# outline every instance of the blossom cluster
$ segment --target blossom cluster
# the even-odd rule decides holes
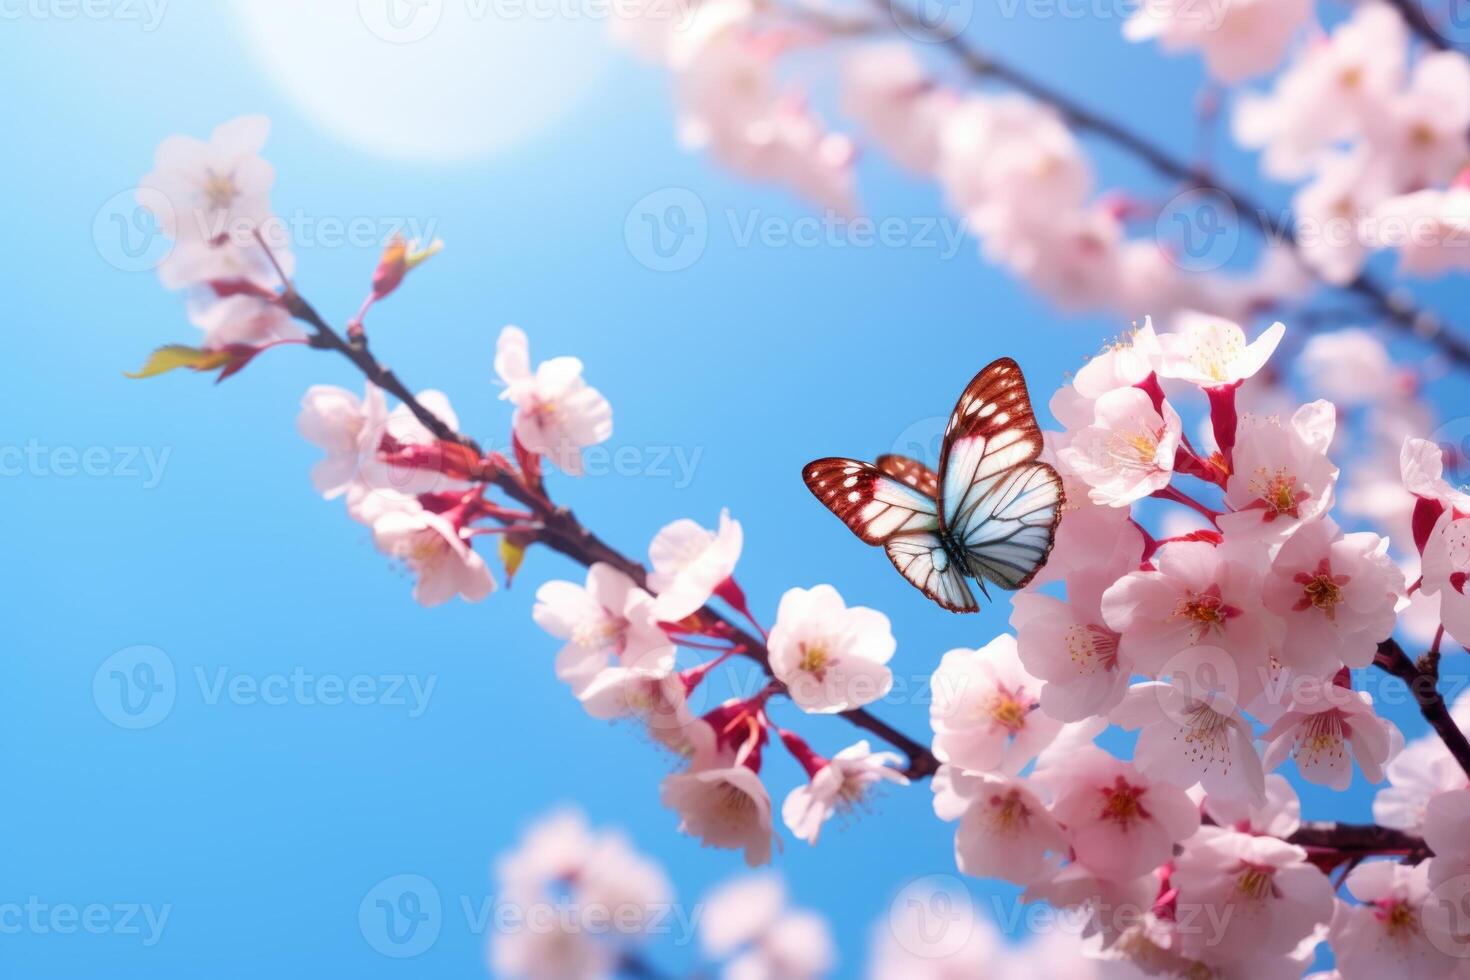
[[[644,958],[644,947],[690,944],[697,932],[699,956],[729,980],[815,980],[830,973],[837,959],[828,921],[815,912],[790,906],[783,879],[770,871],[726,881],[696,903],[681,904],[664,870],[616,830],[593,830],[580,810],[564,809],[537,818],[514,849],[498,858],[495,867],[497,916],[489,947],[489,966],[495,975],[520,980],[601,980],[619,975],[657,975]]]
[[[1448,823],[1461,805],[1468,774],[1437,739],[1400,755],[1403,737],[1354,683],[1354,671],[1374,664],[1412,590],[1446,595],[1445,609],[1462,600],[1461,497],[1442,478],[1439,446],[1411,438],[1403,446],[1401,484],[1413,499],[1425,574],[1412,588],[1378,533],[1343,531],[1332,517],[1339,470],[1330,457],[1337,410],[1323,399],[1266,417],[1239,410],[1240,386],[1263,369],[1283,336],[1279,323],[1251,342],[1236,324],[1187,313],[1165,334],[1147,324],[1090,362],[1051,401],[1063,429],[1047,438],[1070,501],[1051,558],[1037,584],[1017,595],[1010,620],[1016,634],[946,654],[933,678],[934,753],[945,763],[934,781],[936,813],[958,823],[955,854],[961,871],[1023,884],[1028,898],[1090,910],[1097,954],[1169,975],[1297,976],[1327,939],[1342,977],[1370,977],[1391,968],[1406,976],[1446,976],[1463,967],[1464,928],[1430,899],[1432,883],[1461,878],[1466,831]],[[1346,790],[1356,767],[1370,783],[1392,780],[1379,814],[1386,824],[1440,836],[1433,860],[1413,866],[1374,862],[1352,868],[1345,883],[1357,904],[1337,900],[1327,875],[1335,863],[1285,840],[1297,829],[1300,809],[1289,783],[1272,771],[1289,759],[1307,781]],[[1107,723],[1138,733],[1130,761],[1114,757],[1092,743]],[[1180,417],[1191,392],[1208,411],[1204,439],[1192,441]],[[1201,927],[1210,918],[1229,920],[1220,930]]]
[[[612,410],[572,356],[534,363],[525,331],[501,329],[492,368],[512,409],[504,453],[464,437],[447,396],[432,390],[412,394],[369,353],[363,316],[434,249],[388,241],[367,298],[341,338],[302,300],[289,279],[289,255],[263,237],[195,235],[201,213],[230,226],[268,218],[269,166],[257,157],[264,123],[248,119],[223,126],[210,141],[168,140],[146,185],[173,193],[175,251],[162,276],[244,333],[206,337],[202,348],[163,349],[143,374],[184,366],[233,373],[266,348],[288,342],[339,350],[368,375],[363,394],[317,385],[304,396],[298,429],[324,452],[311,479],[415,576],[414,597],[424,605],[486,598],[496,582],[475,544],[492,535],[508,577],[538,542],[585,564],[586,579],[541,584],[532,616],[560,644],[554,672],[592,718],[630,720],[679,760],[659,791],[683,832],[761,866],[782,844],[763,759],[777,740],[807,775],[783,797],[779,822],[809,846],[880,790],[931,775],[936,816],[954,823],[958,870],[1022,885],[1027,899],[1082,914],[1085,935],[1066,947],[1119,970],[1183,976],[1299,976],[1326,940],[1340,976],[1470,977],[1470,938],[1458,916],[1470,894],[1470,756],[1440,737],[1406,744],[1354,673],[1375,665],[1434,682],[1447,639],[1470,644],[1470,496],[1452,484],[1416,392],[1373,337],[1354,332],[1314,337],[1301,357],[1309,384],[1330,396],[1297,405],[1271,364],[1287,332],[1277,323],[1252,340],[1234,321],[1183,309],[1159,332],[1150,321],[1090,361],[1053,396],[1045,451],[1065,482],[1067,503],[1047,565],[1013,601],[1010,634],[942,655],[931,677],[932,755],[866,714],[892,687],[897,640],[881,611],[849,605],[829,583],[788,589],[765,628],[734,574],[745,545],[742,525],[724,511],[713,528],[682,518],[654,533],[644,565],[602,544],[547,495],[546,468],[581,475],[583,450],[611,438]],[[569,894],[582,907],[645,909],[669,900],[664,876],[622,843],[565,816],[499,866],[502,890],[531,905]],[[825,926],[779,901],[770,882],[736,891],[707,950],[736,976],[817,976],[832,962]],[[1374,814],[1411,843],[1361,852],[1291,840],[1303,829],[1297,795],[1277,769],[1292,760],[1300,778],[1335,789],[1387,780]],[[601,975],[626,955],[621,942],[586,941],[587,921],[497,940],[497,970],[530,976],[549,962],[566,975]],[[787,701],[796,715],[843,715],[903,749],[904,756],[862,739],[825,756],[774,715]],[[1339,487],[1340,416],[1349,409],[1370,413],[1369,479]],[[709,677],[738,658],[758,665],[760,688],[707,707]],[[1430,653],[1410,663],[1392,638],[1412,621],[1429,623]],[[261,335],[225,307],[240,296],[286,325]],[[1127,760],[1097,742],[1110,724],[1137,734]],[[1451,729],[1470,723],[1470,698],[1436,720]],[[1348,384],[1334,370],[1349,362],[1359,369]],[[1391,533],[1354,529],[1353,516]],[[1327,877],[1341,869],[1345,898]]]

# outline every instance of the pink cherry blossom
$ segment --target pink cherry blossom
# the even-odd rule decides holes
[[[1351,407],[1370,404],[1393,394],[1398,386],[1399,375],[1382,340],[1371,331],[1360,329],[1347,329],[1315,334],[1306,341],[1297,359],[1297,367],[1305,376],[1310,390],[1343,407]]]
[[[1093,939],[1087,955],[1095,958],[1108,946],[1126,943],[1125,936],[1153,906],[1161,890],[1153,868],[1138,875],[1120,879],[1096,872],[1080,861],[1074,861],[1049,878],[1044,878],[1027,887],[1022,897],[1025,902],[1044,901],[1056,908],[1079,912],[1086,915],[1082,935]],[[1101,976],[1114,976],[1110,971]]]
[[[1207,797],[1204,802],[1204,813],[1216,824],[1245,832],[1283,838],[1290,837],[1301,825],[1301,804],[1298,794],[1286,778],[1277,773],[1268,773],[1265,778],[1265,803],[1259,803],[1243,798]]]
[[[1443,184],[1453,179],[1464,166],[1470,150],[1466,135],[1470,128],[1470,62],[1458,51],[1439,51],[1426,54],[1417,60],[1408,90],[1399,94],[1369,132],[1370,140],[1386,154],[1399,188],[1406,190]]]
[[[1148,392],[1130,387],[1108,391],[1095,401],[1093,423],[1076,433],[1069,445],[1058,452],[1060,462],[1089,486],[1089,498],[1097,504],[1123,508],[1167,486],[1172,478],[1175,455],[1181,441],[1181,420],[1167,401],[1157,410]]]
[[[1044,217],[1081,211],[1092,190],[1092,172],[1072,133],[1052,110],[1020,96],[970,96],[948,115],[941,133],[938,178],[952,207],[965,217],[970,227],[983,237],[1001,236],[1002,241],[991,244],[1002,253],[1007,252],[1005,234],[1041,225]]]
[[[1266,606],[1285,623],[1285,632],[1277,658],[1291,670],[1325,677],[1342,665],[1361,669],[1371,664],[1379,642],[1392,634],[1396,621],[1395,606],[1403,595],[1403,574],[1386,554],[1388,542],[1370,531],[1344,535],[1329,517],[1304,525],[1286,541],[1273,560],[1263,591]]]
[[[1399,274],[1407,276],[1434,277],[1448,272],[1470,270],[1470,188],[1458,184],[1445,190],[1425,189],[1383,200],[1373,211],[1368,242],[1377,248],[1396,248],[1399,254]]]
[[[1069,470],[1066,465],[1048,454],[1047,458],[1058,470],[1063,479],[1065,495],[1064,515],[1057,529],[1052,553],[1032,583],[1035,588],[1051,582],[1066,580],[1077,571],[1094,571],[1100,567],[1120,570],[1137,568],[1144,551],[1144,538],[1140,528],[1131,518],[1129,509],[1096,504],[1091,501],[1087,484]],[[1062,440],[1056,433],[1046,433],[1048,447]]]
[[[582,362],[574,357],[556,357],[531,368],[528,339],[520,328],[508,326],[502,330],[497,345],[495,368],[506,389],[500,396],[516,405],[512,424],[516,438],[530,452],[546,456],[569,475],[582,475],[581,449],[606,441],[612,434],[612,410],[606,399],[582,378]]]
[[[1463,769],[1441,740],[1432,733],[1412,741],[1386,765],[1385,770],[1389,785],[1378,792],[1373,803],[1373,818],[1380,824],[1414,833],[1423,833],[1429,803],[1439,795],[1464,788],[1468,782]],[[1452,710],[1452,715],[1461,730],[1470,729],[1470,695],[1463,695]]]
[[[424,606],[440,605],[458,595],[471,602],[481,601],[495,589],[495,583],[485,563],[450,521],[415,504],[387,508],[372,522],[374,540],[380,550],[405,564],[418,577],[413,597]]]
[[[304,339],[306,335],[280,303],[275,300],[251,294],[237,294],[222,298],[216,297],[210,289],[192,290],[186,307],[190,322],[204,332],[202,346],[207,349],[217,349],[236,344],[251,346],[261,346],[275,341]]]
[[[650,544],[649,553],[653,569],[648,578],[649,587],[656,594],[655,613],[661,621],[677,622],[699,610],[732,575],[742,547],[743,536],[740,524],[730,518],[727,510],[721,510],[718,531],[709,531],[690,519],[677,520],[661,529]]]
[[[675,648],[653,618],[652,597],[623,573],[606,564],[596,563],[588,569],[585,587],[567,581],[550,581],[538,588],[533,616],[538,625],[554,636],[567,641],[556,659],[557,676],[571,685],[574,694],[580,694],[597,674],[607,667],[610,656],[620,665],[647,669],[656,673],[673,669]]]
[[[1186,789],[1198,782],[1209,796],[1264,803],[1264,771],[1254,744],[1253,730],[1234,700],[1233,664],[1225,651],[1199,645],[1171,660],[1169,672],[1162,680],[1134,685],[1109,717],[1115,724],[1140,732],[1132,763],[1145,775]]]
[[[931,677],[932,702],[929,715],[934,733],[933,751],[940,760],[971,771],[1002,771],[1015,774],[1042,751],[1059,732],[1063,724],[1038,710],[1041,682],[1025,670],[1020,661],[1014,637],[1003,633],[981,649],[954,649],[945,654]]]
[[[1351,17],[1332,31],[1329,37],[1310,41],[1278,79],[1270,96],[1244,92],[1237,102],[1232,125],[1237,141],[1249,148],[1264,148],[1263,168],[1268,176],[1287,181],[1307,176],[1320,153],[1331,143],[1360,135],[1366,121],[1381,113],[1404,82],[1408,35],[1401,16],[1386,3],[1366,3],[1356,7]]]
[[[682,675],[669,671],[661,664],[653,669],[615,665],[606,667],[591,676],[577,694],[584,709],[592,717],[604,720],[632,718],[641,723],[654,741],[685,758],[693,757],[707,741],[712,741],[706,724],[693,717],[688,705],[688,689]]]
[[[1265,330],[1253,341],[1248,342],[1242,327],[1227,320],[1197,312],[1186,311],[1176,315],[1173,321],[1174,331],[1159,335],[1164,352],[1159,374],[1163,377],[1187,381],[1205,388],[1227,387],[1253,376],[1265,365],[1278,346],[1285,332],[1285,326],[1278,322]]]
[[[1068,576],[1066,602],[1036,591],[1023,591],[1012,600],[1011,627],[1016,630],[1018,656],[1027,671],[1044,682],[1038,703],[1046,714],[1061,721],[1076,721],[1107,712],[1123,698],[1131,671],[1127,663],[1119,659],[1119,635],[1106,625],[1101,610],[1101,595],[1125,569],[1104,567],[1077,571]]]
[[[1430,892],[1426,865],[1409,866],[1383,861],[1363,863],[1346,875],[1346,887],[1361,904],[1355,905],[1339,904],[1331,927],[1330,942],[1344,980],[1383,976],[1403,977],[1407,980],[1437,980],[1453,973],[1461,963],[1438,949],[1424,928],[1423,911]]]
[[[1176,904],[1197,917],[1195,921],[1219,924],[1215,930],[1181,930],[1181,944],[1186,956],[1212,965],[1225,965],[1256,956],[1286,957],[1317,929],[1330,923],[1334,910],[1333,886],[1321,871],[1307,862],[1306,850],[1277,839],[1213,827],[1203,827],[1185,843],[1182,854],[1176,858],[1168,883],[1177,890]]]
[[[1457,518],[1454,511],[1445,511],[1430,534],[1423,553],[1423,590],[1425,594],[1439,597],[1442,622],[1449,635],[1462,645],[1470,644],[1470,596],[1466,595],[1467,582],[1470,578],[1470,517]]]
[[[1307,678],[1298,678],[1293,682],[1288,710],[1261,736],[1268,744],[1264,764],[1272,770],[1292,755],[1304,779],[1342,791],[1350,786],[1353,761],[1370,782],[1382,782],[1385,762],[1402,742],[1397,729],[1375,714],[1370,694]]]
[[[855,212],[854,146],[848,137],[829,131],[800,94],[783,90],[776,81],[774,61],[785,45],[781,37],[760,35],[737,26],[718,7],[707,26],[696,12],[696,25],[687,35],[684,55],[675,66],[680,110],[680,141],[689,148],[708,149],[715,158],[733,170],[754,179],[782,184],[836,213],[846,215]]]
[[[351,392],[336,386],[316,385],[310,387],[303,398],[297,425],[302,436],[326,452],[326,457],[317,463],[312,470],[313,485],[327,499],[333,499],[346,493],[360,481],[363,462],[376,454],[387,416],[386,400],[381,390],[368,382],[361,400]]]
[[[1352,281],[1361,271],[1373,244],[1368,234],[1372,212],[1394,189],[1391,175],[1381,158],[1361,147],[1356,150],[1327,156],[1320,162],[1313,180],[1300,188],[1293,197],[1292,208],[1296,215],[1300,253],[1303,262],[1330,283],[1342,285]]]
[[[928,77],[910,49],[902,44],[885,44],[862,48],[849,57],[844,72],[844,108],[883,149],[909,170],[926,175],[933,172],[938,162],[940,133],[949,113],[957,102],[957,95],[936,86]]]
[[[1264,685],[1269,654],[1280,625],[1262,606],[1259,575],[1252,566],[1227,549],[1204,542],[1185,541],[1165,544],[1154,559],[1158,570],[1131,572],[1105,591],[1101,603],[1105,623],[1122,637],[1119,653],[1144,672],[1156,675],[1173,656],[1198,645],[1222,648],[1233,662],[1240,687],[1237,701],[1245,703]]]
[[[1408,438],[1403,441],[1400,457],[1400,470],[1404,488],[1414,496],[1440,505],[1462,514],[1470,514],[1470,495],[1450,484],[1444,477],[1444,450],[1436,443],[1421,438]]]
[[[1097,875],[1120,883],[1147,873],[1167,861],[1175,845],[1192,835],[1200,825],[1199,809],[1182,788],[1150,780],[1132,765],[1087,745],[1065,758],[1055,760],[1036,777],[1051,786],[1055,799],[1050,813],[1065,829],[1075,860]]]
[[[866,740],[861,740],[839,752],[810,774],[810,781],[792,790],[782,806],[782,819],[794,835],[810,844],[816,845],[822,827],[833,815],[861,805],[868,793],[884,780],[906,786],[908,780],[902,771],[903,759],[893,752],[873,752]]]
[[[775,924],[786,907],[786,891],[781,878],[773,872],[759,872],[741,876],[719,886],[703,898],[704,915],[699,924],[701,946],[705,955],[713,959],[726,958],[742,947],[754,942]]]
[[[1327,455],[1336,426],[1336,410],[1330,402],[1318,401],[1302,406],[1286,424],[1275,418],[1246,417],[1239,422],[1232,471],[1225,488],[1225,501],[1232,511],[1219,519],[1220,528],[1234,540],[1256,539],[1274,542],[1282,540],[1295,529],[1329,511],[1339,470]]]
[[[1140,5],[1124,24],[1124,36],[1131,41],[1158,40],[1166,51],[1198,48],[1212,77],[1229,85],[1270,71],[1279,65],[1296,33],[1312,18],[1313,5],[1307,0],[1156,0]]]
[[[774,837],[770,797],[759,775],[741,761],[723,761],[702,768],[697,763],[688,770],[665,777],[661,789],[661,799],[665,806],[676,811],[680,818],[680,832],[698,837],[705,846],[742,851],[746,865],[753,867],[770,862]]]
[[[793,702],[807,712],[828,713],[850,710],[883,697],[892,686],[892,673],[886,665],[897,647],[886,615],[865,607],[848,607],[831,585],[819,585],[809,589],[792,588],[783,595],[767,643],[772,671],[786,686]]]
[[[942,820],[959,820],[955,843],[956,864],[963,873],[980,878],[999,878],[1021,885],[1032,884],[1053,870],[1047,855],[1066,853],[1066,836],[1036,794],[1023,779],[992,773],[973,773],[945,765],[933,778],[935,812]]]
[[[263,250],[252,234],[263,229],[271,216],[269,197],[275,169],[259,155],[269,133],[270,121],[262,116],[244,116],[218,126],[208,142],[185,136],[169,137],[158,146],[153,170],[139,182],[138,203],[152,212],[162,231],[174,240],[174,248],[159,266],[160,281],[170,290],[206,281],[245,277],[261,283],[255,276],[242,275],[247,271],[268,269]],[[289,262],[289,252],[275,242],[271,248],[283,265]]]

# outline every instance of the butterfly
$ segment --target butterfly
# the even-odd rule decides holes
[[[802,473],[808,489],[865,543],[882,547],[900,573],[941,607],[956,612],[976,612],[979,605],[966,579],[974,579],[988,599],[987,580],[1011,591],[1028,584],[1048,559],[1065,499],[1061,477],[1052,466],[1039,460],[1043,445],[1020,367],[1011,358],[999,358],[976,375],[959,398],[944,434],[937,474],[921,462],[901,455],[882,455],[873,464],[832,456],[808,463]]]

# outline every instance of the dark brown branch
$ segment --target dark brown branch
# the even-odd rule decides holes
[[[1420,860],[1433,854],[1422,839],[1399,830],[1373,825],[1361,825],[1326,822],[1304,822],[1297,831],[1287,838],[1288,842],[1307,848],[1329,849],[1347,856],[1399,855]]]
[[[542,525],[536,540],[585,567],[602,562],[619,570],[641,587],[647,587],[647,570],[638,562],[625,556],[580,523],[569,509],[555,506],[545,497],[528,489],[515,474],[498,471],[491,483],[512,499],[532,510]],[[437,439],[466,446],[479,453],[476,442],[452,428],[417,400],[417,396],[370,352],[365,338],[349,340],[341,335],[290,285],[283,300],[292,314],[315,329],[310,344],[320,349],[336,351],[352,362],[370,382],[398,398]],[[841,713],[841,717],[893,745],[908,757],[907,775],[917,780],[933,775],[939,763],[927,747],[861,708]],[[774,676],[765,643],[708,605],[698,613],[707,620],[720,625],[721,633],[735,644],[741,654],[757,662],[767,676]]]
[[[1416,664],[1395,640],[1389,639],[1380,643],[1374,664],[1381,669],[1404,681],[1419,707],[1421,713],[1437,733],[1466,774],[1470,777],[1470,743],[1455,721],[1438,688],[1437,655],[1428,655]]]
[[[1388,0],[1389,5],[1393,7],[1403,18],[1412,31],[1427,43],[1439,50],[1453,50],[1454,46],[1439,30],[1430,19],[1421,5],[1421,0]],[[1451,4],[1459,3],[1461,0],[1447,0]]]

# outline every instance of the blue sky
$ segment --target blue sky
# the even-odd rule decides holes
[[[768,621],[784,589],[831,581],[849,601],[887,611],[900,643],[894,671],[914,694],[878,710],[912,733],[927,731],[921,680],[949,647],[980,645],[1005,627],[1005,602],[967,619],[939,614],[819,509],[799,481],[800,465],[819,454],[869,455],[930,438],[970,374],[1002,353],[1021,361],[1041,399],[1123,322],[1061,315],[979,260],[972,239],[959,248],[746,246],[735,231],[753,221],[800,218],[806,209],[782,193],[741,183],[677,146],[666,80],[575,25],[575,58],[605,58],[583,95],[536,135],[490,156],[426,161],[346,137],[284,87],[223,5],[173,0],[153,28],[128,16],[67,17],[65,4],[36,0],[5,24],[0,78],[13,96],[0,111],[9,141],[4,445],[28,453],[21,476],[7,469],[10,654],[0,662],[0,731],[10,804],[0,809],[0,903],[101,909],[99,934],[28,928],[0,939],[15,976],[252,977],[264,970],[371,977],[480,976],[483,940],[460,909],[489,895],[488,864],[535,814],[574,800],[598,823],[623,826],[671,872],[686,903],[739,868],[737,859],[678,836],[656,790],[670,763],[631,733],[588,720],[550,671],[555,644],[529,620],[536,583],[581,573],[556,556],[534,551],[515,586],[478,606],[416,607],[408,580],[376,554],[364,529],[313,493],[307,475],[317,453],[294,432],[300,395],[312,383],[362,384],[345,362],[304,350],[277,350],[222,387],[182,374],[140,384],[121,377],[157,344],[194,338],[179,299],[119,258],[111,219],[167,134],[199,134],[243,112],[271,116],[276,210],[321,227],[355,218],[419,220],[450,246],[372,316],[375,347],[412,386],[447,391],[468,431],[501,440],[509,418],[492,382],[493,339],[505,322],[525,327],[538,357],[574,352],[615,408],[615,446],[633,447],[649,465],[551,486],[589,525],[635,556],[662,523],[685,515],[711,524],[726,505],[746,526],[741,584]],[[790,843],[778,862],[798,903],[818,907],[835,922],[845,976],[855,975],[892,896],[912,878],[953,873],[952,832],[933,819],[927,787],[888,792],[864,819],[813,848]],[[975,33],[1059,86],[1123,111],[1169,147],[1190,150],[1197,66],[1124,44],[1117,20],[989,16],[976,16]],[[359,903],[382,880],[407,873],[432,880],[444,904],[438,940],[411,961],[382,956],[359,928]],[[341,323],[362,296],[378,249],[321,245],[297,249],[301,291]],[[667,273],[648,268],[635,205],[650,194],[703,207],[705,247],[691,266]],[[937,194],[871,157],[860,168],[868,213],[918,223],[944,215]],[[115,725],[112,666],[175,672],[171,710],[139,731]],[[300,675],[362,680],[365,704],[266,704],[255,688]],[[1370,794],[1359,784],[1346,796],[1307,793],[1309,813],[1366,820]],[[481,92],[472,128],[538,91],[500,84]],[[855,735],[836,719],[798,722],[818,750],[836,751]],[[693,965],[696,951],[664,941],[651,957],[673,971]],[[1141,171],[1102,149],[1104,176],[1131,183]],[[781,795],[800,777],[775,751],[770,782]],[[141,910],[122,924],[127,908],[170,909],[157,943]],[[389,690],[392,675],[415,681],[428,702],[415,713],[413,689]],[[975,896],[1010,896],[1006,887],[971,882]]]

